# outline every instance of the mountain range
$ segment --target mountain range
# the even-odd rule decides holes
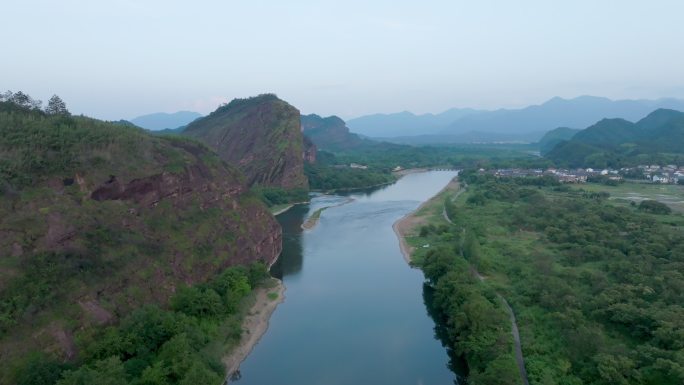
[[[654,110],[660,108],[684,110],[684,101],[675,99],[641,100],[611,100],[606,98],[590,96],[581,96],[573,99],[566,99],[555,97],[540,105],[534,105],[519,109],[502,109],[490,111],[469,109],[452,109],[440,114],[431,114],[415,115],[409,112],[370,115],[348,120],[347,124],[351,131],[369,137],[390,138],[403,137],[398,140],[389,140],[409,144],[414,136],[416,142],[425,144],[451,142],[469,143],[487,141],[513,141],[536,142],[549,130],[558,127],[583,128],[603,118],[621,118],[629,120],[636,120]]]
[[[169,113],[160,112],[139,116],[129,121],[139,127],[154,131],[169,129],[176,129],[186,125],[203,116],[197,112],[187,111],[177,111],[179,112]]]
[[[544,155],[559,164],[574,167],[617,167],[640,164],[667,163],[680,164],[684,159],[684,113],[679,111],[664,109],[657,109],[635,123],[619,118],[603,119],[583,130],[577,132],[568,140],[561,141]]]

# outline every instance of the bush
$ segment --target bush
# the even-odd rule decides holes
[[[649,213],[666,215],[671,213],[671,208],[665,204],[654,200],[644,200],[638,205],[638,210]]]

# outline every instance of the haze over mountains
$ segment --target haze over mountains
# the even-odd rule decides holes
[[[425,143],[501,141],[514,141],[533,142],[538,140],[547,132],[558,127],[582,128],[604,118],[621,118],[634,121],[659,108],[684,110],[684,101],[676,99],[666,98],[655,100],[611,100],[603,97],[581,96],[573,99],[566,99],[555,97],[540,105],[534,105],[519,109],[502,109],[490,111],[467,109],[452,109],[436,115],[430,114],[416,115],[406,111],[393,114],[375,114],[352,119],[347,122],[351,131],[365,136],[379,138],[393,138],[392,141],[402,143]]]
[[[203,116],[199,113],[191,111],[179,111],[174,113],[167,113],[161,112],[142,115],[130,120],[131,123],[143,128],[154,131],[166,129],[175,129],[179,127],[184,126]]]
[[[621,118],[603,119],[583,130],[577,132],[568,140],[562,140],[543,155],[559,164],[575,167],[613,167],[632,166],[640,164],[680,164],[684,156],[684,112],[667,109],[657,109],[635,123]]]

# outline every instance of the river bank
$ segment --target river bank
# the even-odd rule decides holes
[[[318,209],[307,218],[301,226],[302,229],[306,230],[310,230],[314,228],[318,223],[320,219],[322,212],[329,208],[338,207],[342,206],[349,203],[353,202],[354,200],[353,198],[349,198],[341,203],[329,206],[326,206]]]
[[[443,200],[447,194],[456,193],[460,190],[460,185],[456,176],[443,189],[430,199],[424,202],[415,210],[395,222],[392,227],[399,241],[401,251],[406,262],[411,266],[412,260],[411,256],[415,248],[409,244],[406,238],[411,236],[415,236],[420,227],[427,224],[429,217],[433,214],[432,211],[438,210],[441,216],[443,209]]]
[[[406,238],[411,237],[417,237],[419,229],[425,225],[439,225],[443,223],[454,224],[447,214],[445,203],[446,199],[454,200],[466,190],[460,185],[455,177],[443,190],[422,204],[414,211],[397,221],[393,226],[399,240],[402,253],[406,262],[412,265],[412,256],[416,248],[409,244]],[[497,291],[496,293],[510,319],[514,350],[514,355],[520,378],[523,385],[529,384],[525,362],[522,350],[520,334],[515,313],[506,298]],[[470,271],[481,283],[487,279],[479,273],[475,265],[470,265]],[[427,243],[424,247],[431,247]]]
[[[429,171],[429,169],[427,168],[411,168],[409,169],[404,169],[397,171],[392,171],[392,174],[396,176],[397,177],[401,177],[410,174],[424,172]]]
[[[285,285],[279,280],[272,277],[270,285],[256,289],[254,295],[254,303],[250,308],[242,323],[243,334],[240,341],[230,354],[226,356],[222,360],[226,368],[227,378],[226,384],[235,379],[240,377],[239,370],[240,365],[250,353],[254,347],[267,330],[269,325],[269,320],[272,314],[280,303],[284,301]]]
[[[286,300],[272,316],[268,330],[245,360],[239,365],[240,385],[351,384],[355,383],[381,385],[412,384],[440,385],[454,383],[456,375],[449,366],[449,355],[434,334],[435,322],[426,310],[423,290],[424,276],[416,269],[408,269],[399,255],[396,236],[392,229],[394,222],[447,185],[456,173],[437,171],[408,175],[388,187],[346,196],[315,195],[309,205],[296,206],[277,218],[283,229],[283,252],[273,268],[274,275],[281,278],[287,287]],[[301,225],[319,209],[328,206],[313,230],[303,230]],[[351,199],[350,203],[334,208],[329,207]],[[382,276],[382,285],[378,284],[378,274]]]

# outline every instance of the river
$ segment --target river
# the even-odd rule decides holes
[[[394,184],[368,192],[347,194],[343,196],[317,196],[309,204],[296,206],[278,217],[284,232],[284,249],[278,261],[271,269],[273,275],[282,279],[287,289],[285,302],[277,308],[270,321],[269,329],[240,367],[241,378],[234,382],[239,385],[348,385],[352,384],[397,385],[445,385],[457,383],[457,375],[450,369],[448,353],[435,335],[435,322],[427,312],[423,275],[419,270],[410,268],[403,259],[392,224],[441,190],[457,173],[449,171],[432,171],[406,175]],[[305,218],[320,207],[333,206],[324,211],[317,226],[310,230],[302,230],[301,225]],[[351,202],[339,206],[350,198]]]

